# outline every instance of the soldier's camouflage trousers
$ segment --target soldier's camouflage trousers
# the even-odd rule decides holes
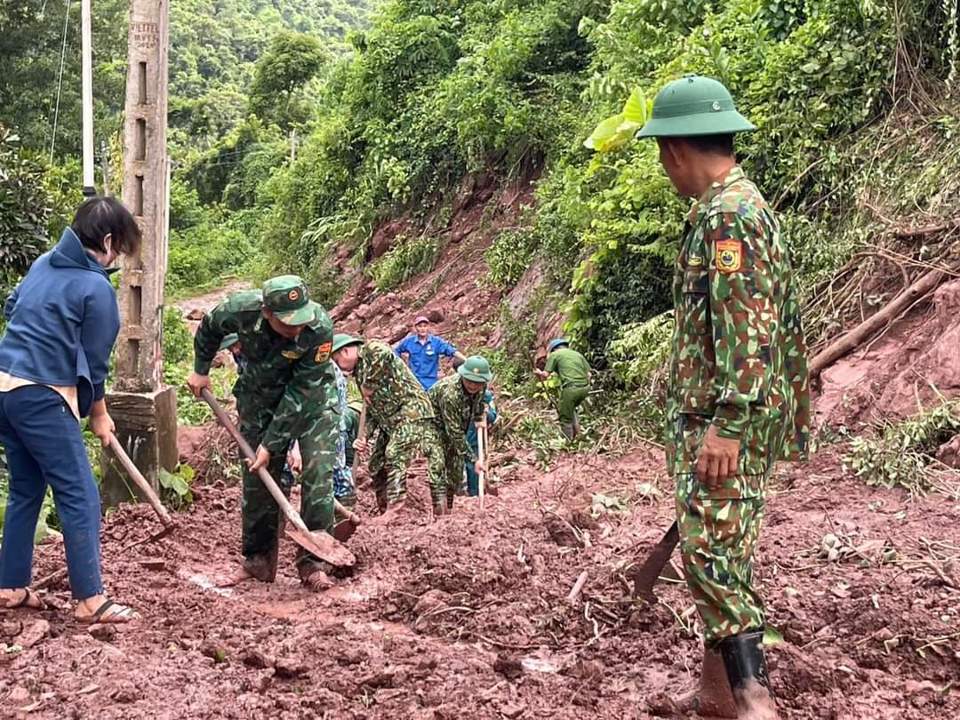
[[[693,484],[680,481],[678,485],[677,514],[684,574],[704,625],[705,642],[709,645],[725,637],[764,625],[763,603],[752,583],[753,557],[764,513],[764,496],[735,499],[708,499],[695,492],[685,493],[682,488],[691,488]]]
[[[308,529],[331,531],[334,525],[333,490],[333,470],[336,459],[336,445],[340,427],[340,416],[334,409],[317,417],[299,439],[303,467],[301,474],[301,516]],[[281,513],[277,504],[257,475],[248,471],[244,463],[243,473],[242,523],[243,527],[242,551],[245,558],[273,553],[276,547]],[[241,432],[253,448],[257,448],[268,423],[249,424],[241,417]],[[278,479],[285,463],[285,454],[274,454],[267,468],[274,479]],[[298,562],[309,556],[304,551],[298,555]]]
[[[390,432],[380,427],[369,461],[369,472],[379,501],[392,505],[406,498],[406,474],[415,455],[419,453],[426,457],[428,465],[428,477],[434,504],[445,498],[446,486],[443,449],[432,418],[404,423]]]
[[[465,472],[465,460],[460,447],[455,447],[451,444],[442,441],[445,467],[444,478],[444,486],[446,494],[448,507],[452,507],[453,499],[463,485]],[[472,460],[469,456],[465,459],[473,466]]]

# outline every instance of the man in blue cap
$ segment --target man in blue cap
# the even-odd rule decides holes
[[[558,412],[562,432],[570,441],[579,434],[580,426],[577,410],[590,392],[590,367],[583,355],[569,347],[569,341],[564,338],[555,338],[548,343],[546,364],[543,370],[535,369],[535,374],[542,380],[547,380],[552,373],[556,373],[560,379],[561,391]]]
[[[464,362],[465,358],[454,346],[438,336],[430,334],[430,319],[421,315],[416,318],[414,324],[414,333],[409,335],[394,347],[394,352],[404,360],[424,389],[428,390],[437,382],[439,375],[439,364],[441,356],[453,358],[453,365],[457,366]]]

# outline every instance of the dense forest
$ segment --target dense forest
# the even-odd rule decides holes
[[[743,112],[761,128],[738,145],[739,156],[779,210],[807,296],[814,301],[865,243],[893,241],[883,229],[912,212],[932,223],[956,197],[958,155],[952,147],[958,121],[953,90],[960,50],[956,4],[945,0],[628,0],[393,1],[370,7],[303,0],[181,0],[172,3],[170,151],[177,166],[173,188],[169,290],[175,294],[209,285],[232,273],[256,278],[283,267],[303,274],[323,301],[333,304],[345,288],[330,259],[338,248],[349,248],[359,263],[377,223],[402,213],[424,216],[441,214],[464,177],[472,173],[538,178],[537,200],[523,227],[505,232],[487,252],[490,282],[509,290],[535,258],[547,268],[548,289],[566,295],[567,331],[586,343],[599,366],[612,365],[622,383],[642,382],[664,347],[669,273],[684,208],[659,169],[652,143],[631,142],[631,124],[617,114],[628,100],[641,120],[658,86],[689,71],[717,76],[731,88]],[[19,200],[5,195],[4,223],[22,223],[32,242],[10,242],[6,229],[0,249],[14,273],[42,247],[76,199],[78,124],[78,3],[33,2],[5,2],[0,10],[0,54],[7,69],[0,84],[4,170],[24,179]],[[95,29],[98,137],[110,163],[119,168],[118,127],[124,68],[123,1],[97,0]],[[815,344],[890,294],[880,282],[856,303],[811,303],[807,328]],[[426,237],[409,237],[384,260],[427,267],[437,250]],[[924,263],[938,252],[935,244],[897,249]],[[64,39],[68,48],[61,86],[58,68]],[[31,209],[15,218],[13,206]]]

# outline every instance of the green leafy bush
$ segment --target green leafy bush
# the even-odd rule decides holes
[[[890,488],[901,486],[914,494],[923,495],[937,483],[937,475],[944,469],[935,467],[934,455],[939,447],[960,432],[960,401],[942,403],[901,422],[885,424],[877,438],[855,437],[851,442],[850,452],[844,459],[845,465],[868,484]]]
[[[500,233],[485,253],[484,257],[489,269],[487,278],[495,287],[506,289],[514,286],[530,265],[533,258],[533,253],[538,244],[538,240],[529,229],[509,229]]]
[[[658,373],[664,369],[671,351],[671,340],[674,327],[673,312],[668,311],[641,323],[630,324],[622,327],[617,336],[610,344],[608,355],[612,372],[627,388],[637,388],[649,385]]]
[[[439,253],[439,246],[436,237],[424,235],[411,239],[401,236],[396,239],[396,244],[370,267],[369,271],[377,289],[381,291],[388,291],[395,288],[411,277],[431,270]]]

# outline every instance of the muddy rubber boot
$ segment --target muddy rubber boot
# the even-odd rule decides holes
[[[446,510],[449,515],[453,510],[455,497],[456,493],[452,489],[448,489],[446,500]]]
[[[440,499],[433,502],[433,515],[435,520],[445,515],[447,511],[447,503],[445,499]]]
[[[764,632],[760,629],[725,638],[718,643],[717,648],[722,656],[728,679],[738,710],[738,717],[742,720],[777,720],[778,716],[774,699],[770,690],[762,643]]]
[[[330,579],[333,572],[333,567],[326,562],[312,558],[306,558],[298,563],[297,568],[302,585],[306,588],[314,592],[320,592],[333,586],[334,582]]]
[[[568,441],[572,441],[575,437],[575,432],[573,424],[561,424],[561,430],[564,436]]]
[[[701,716],[715,718],[738,718],[738,709],[730,684],[722,655],[717,649],[705,648],[704,653],[699,690],[695,702],[695,709]]]
[[[277,543],[272,551],[265,553],[250,556],[244,559],[243,566],[246,571],[253,577],[262,582],[270,583],[274,582],[277,572],[279,544]]]

